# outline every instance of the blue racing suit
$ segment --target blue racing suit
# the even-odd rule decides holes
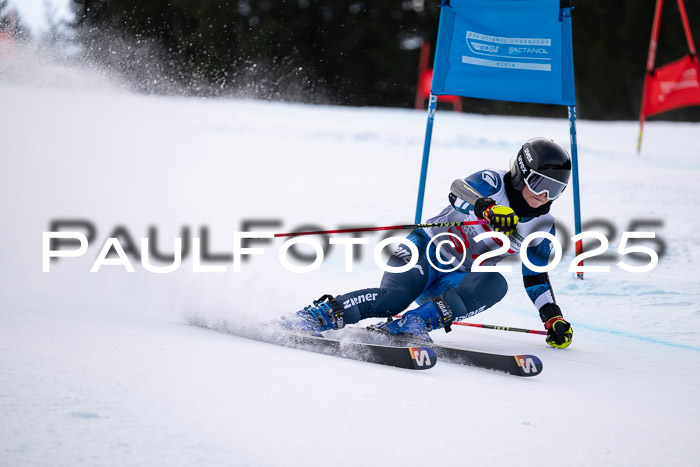
[[[478,256],[501,247],[503,243],[491,237],[475,243],[474,237],[491,229],[488,225],[464,226],[416,229],[406,238],[418,248],[418,261],[410,270],[399,273],[385,272],[379,288],[362,289],[335,297],[345,310],[345,324],[352,324],[369,317],[389,317],[406,310],[414,301],[421,305],[434,296],[442,296],[450,308],[454,320],[468,318],[493,306],[505,296],[508,286],[504,277],[498,272],[471,272],[474,261]],[[521,217],[516,230],[510,237],[510,246],[505,253],[482,261],[483,266],[494,265],[506,257],[519,254],[523,239],[533,232],[546,232],[554,235],[554,218],[548,213],[532,217]],[[506,190],[505,171],[487,169],[471,175],[464,180],[483,197],[490,197],[499,205],[511,206]],[[534,272],[523,264],[522,271],[525,288],[529,297],[538,310],[547,303],[554,303],[554,298],[547,274]],[[449,205],[426,223],[462,222],[478,220],[472,205],[464,202]],[[527,246],[526,254],[531,263],[537,266],[547,265],[552,247],[549,239],[538,237]],[[390,258],[387,265],[395,267],[406,265],[412,258],[412,252],[403,245],[399,245]],[[444,272],[435,268],[451,269],[461,261],[462,265],[451,272]]]

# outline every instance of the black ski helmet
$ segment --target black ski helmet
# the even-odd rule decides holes
[[[551,139],[539,137],[531,139],[524,143],[517,155],[511,161],[510,171],[512,186],[520,192],[527,185],[533,193],[540,194],[546,191],[550,200],[556,199],[565,188],[569,181],[571,172],[571,160],[567,151],[560,145]]]

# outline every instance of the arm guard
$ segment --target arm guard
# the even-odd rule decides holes
[[[465,179],[457,179],[452,183],[449,196],[450,203],[458,211],[466,214],[470,211],[469,207],[474,205],[479,199],[491,196],[498,192],[502,182],[500,178],[494,171],[489,170],[485,170],[474,173]],[[489,177],[495,181],[496,186],[485,182],[483,177]]]
[[[556,303],[548,275],[547,273],[538,273],[531,270],[523,264],[522,269],[524,286],[529,297],[538,310],[548,303]],[[544,239],[537,245],[527,249],[527,255],[532,264],[539,266],[543,266],[547,264],[550,256],[551,246],[549,240]],[[549,233],[554,235],[555,230],[553,225]]]

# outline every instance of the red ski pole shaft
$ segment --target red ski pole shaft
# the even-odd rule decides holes
[[[535,330],[502,326],[482,324],[475,323],[459,322],[453,322],[452,325],[468,326],[473,327],[496,330],[497,330],[526,333],[535,334],[546,335],[548,332],[540,330]]]
[[[456,321],[450,324],[455,325],[473,327],[496,330],[525,333],[544,335],[548,332],[540,330],[535,330],[502,326],[483,324],[463,322]],[[401,318],[400,314],[393,317],[399,319]]]
[[[408,225],[386,226],[378,227],[356,228],[342,229],[334,230],[316,231],[281,233],[274,234],[274,238],[282,237],[286,237],[306,235],[322,235],[344,233],[379,231],[394,230],[404,230],[421,228],[444,227],[471,225],[478,225],[487,224],[489,221],[481,220],[475,220],[477,221],[454,222],[438,223],[416,224]]]

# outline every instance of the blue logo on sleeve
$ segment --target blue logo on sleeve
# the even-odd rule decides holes
[[[500,190],[500,177],[495,173],[491,171],[487,170],[482,173],[482,179],[496,190]]]

